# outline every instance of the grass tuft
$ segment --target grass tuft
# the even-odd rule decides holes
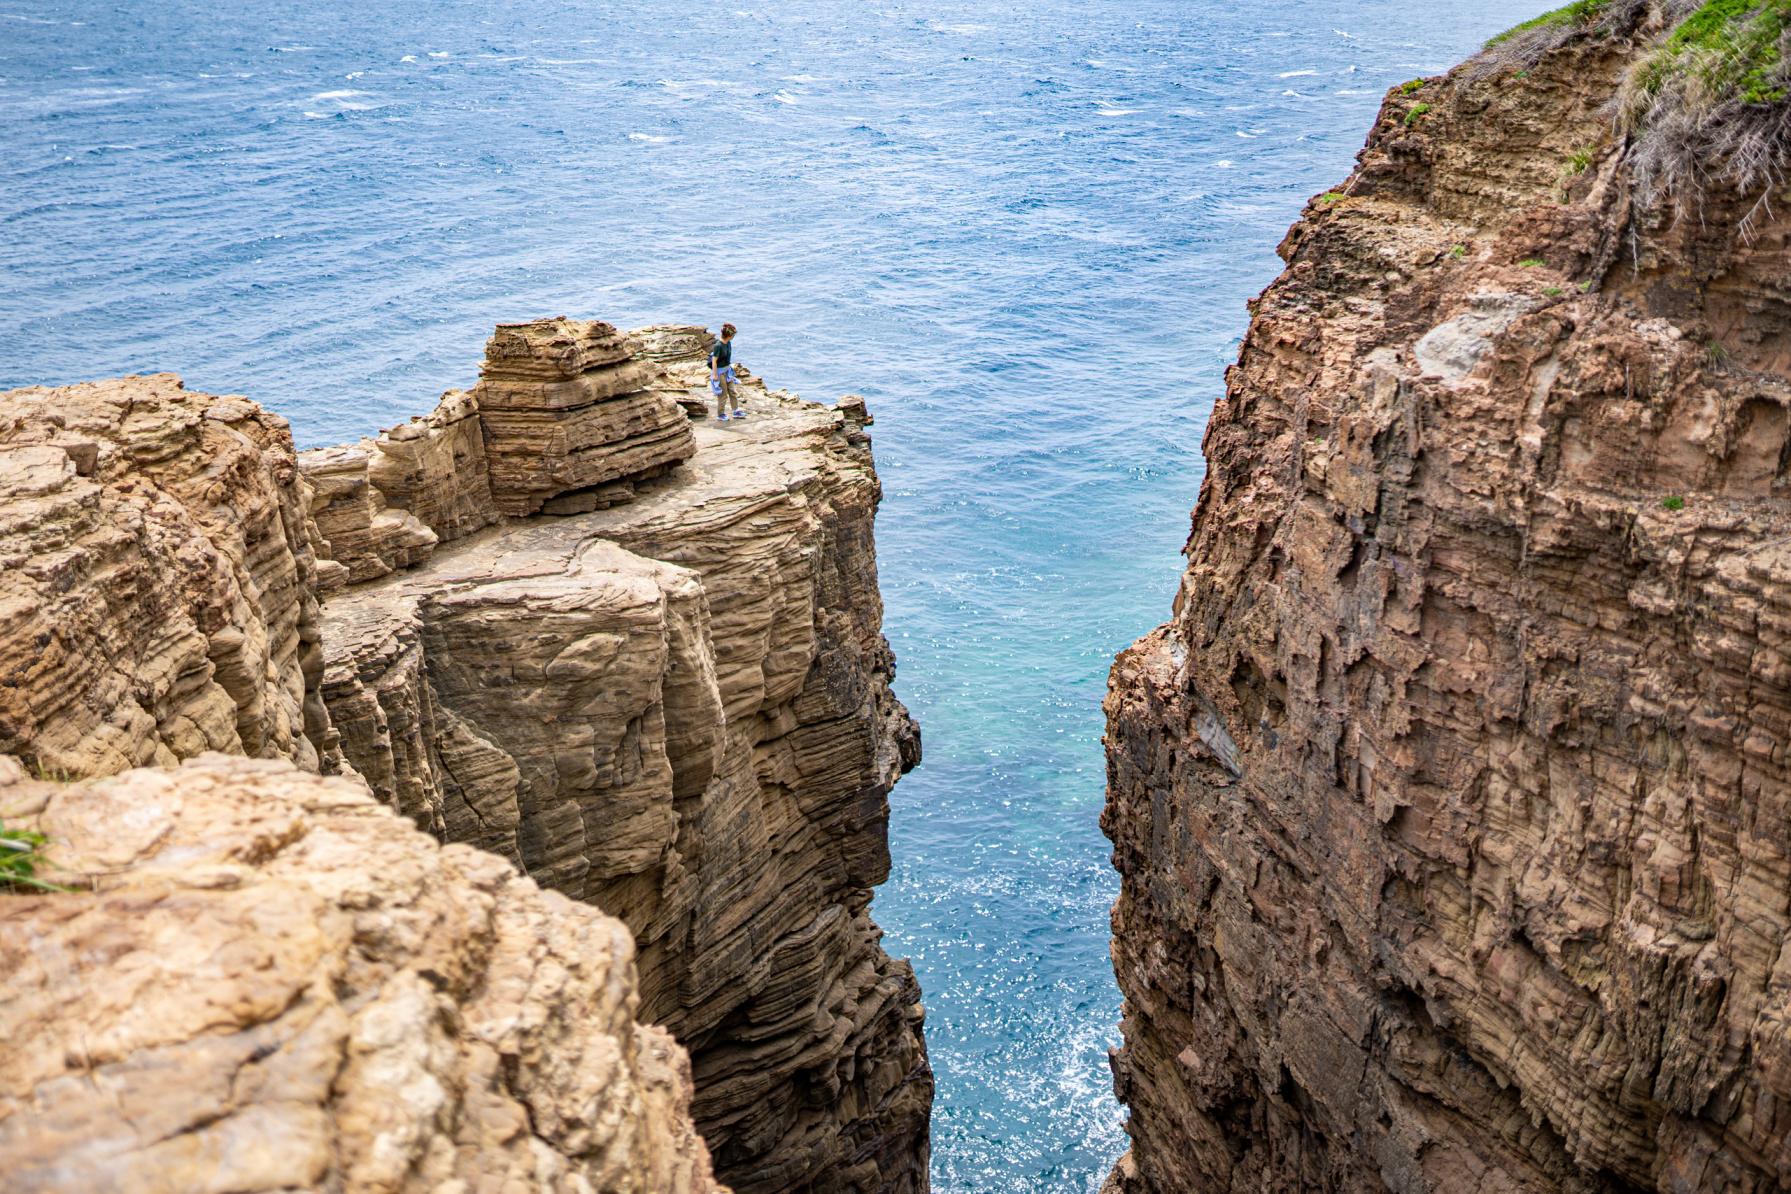
[[[1428,80],[1421,78],[1410,80],[1400,85],[1400,90],[1402,94],[1410,94],[1422,89],[1427,84]]]
[[[1326,193],[1320,197],[1320,202],[1327,206],[1331,206],[1344,200],[1347,197],[1341,192],[1332,191]]]
[[[1465,244],[1457,243],[1452,246],[1448,254],[1451,259],[1460,260],[1466,256],[1467,248]]]
[[[1677,512],[1684,509],[1686,504],[1685,499],[1679,495],[1670,495],[1662,498],[1661,505],[1665,510]]]
[[[1433,106],[1425,101],[1413,105],[1404,118],[1405,127],[1412,127],[1423,117],[1431,111]]]
[[[1536,257],[1533,257],[1520,260],[1517,264],[1521,268],[1535,268],[1547,265],[1544,259]]]
[[[1619,100],[1618,128],[1631,140],[1630,158],[1640,202],[1649,208],[1672,196],[1681,214],[1700,213],[1706,188],[1712,181],[1732,186],[1743,194],[1761,192],[1754,208],[1741,222],[1744,235],[1784,178],[1791,157],[1791,125],[1785,110],[1791,91],[1791,0],[1709,0],[1701,4],[1683,4],[1691,9],[1656,48],[1631,71]]]
[[[1544,295],[1551,298],[1560,297],[1564,294],[1564,290],[1558,286],[1549,286],[1543,289]]]
[[[0,891],[22,888],[64,893],[70,889],[35,877],[37,864],[43,860],[42,848],[48,841],[43,834],[27,830],[6,828],[0,821]]]

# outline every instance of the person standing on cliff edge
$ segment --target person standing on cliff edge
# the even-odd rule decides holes
[[[711,351],[708,362],[711,372],[710,387],[716,398],[718,421],[728,421],[730,405],[735,419],[745,418],[746,414],[734,386],[736,378],[732,358],[732,340],[736,333],[736,327],[730,323],[724,323],[718,340]]]

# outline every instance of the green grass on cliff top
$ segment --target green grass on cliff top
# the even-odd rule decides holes
[[[1642,92],[1652,96],[1675,81],[1691,75],[1714,100],[1735,99],[1748,104],[1780,103],[1789,97],[1783,64],[1783,36],[1791,21],[1791,0],[1707,0],[1678,23],[1639,75]],[[1565,31],[1574,27],[1589,27],[1612,6],[1613,0],[1576,0],[1572,3],[1520,24],[1490,39],[1486,44],[1490,49],[1537,30]]]
[[[1610,0],[1575,0],[1575,2],[1524,22],[1490,39],[1485,45],[1490,48],[1532,30],[1552,27],[1589,24],[1609,4]]]
[[[1791,0],[1709,0],[1675,27],[1660,50],[1651,59],[1640,81],[1646,93],[1657,93],[1673,74],[1693,73],[1713,97],[1735,99],[1748,104],[1770,104],[1784,101],[1788,95],[1783,60],[1783,36],[1791,19]]]

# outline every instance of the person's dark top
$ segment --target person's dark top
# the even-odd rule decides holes
[[[712,353],[714,368],[725,368],[731,365],[731,359],[732,347],[729,341],[717,340]]]

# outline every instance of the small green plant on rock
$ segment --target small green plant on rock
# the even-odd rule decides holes
[[[1425,101],[1413,105],[1404,118],[1405,127],[1412,127],[1423,117],[1431,111],[1433,106]]]
[[[1562,288],[1558,286],[1549,286],[1543,289],[1544,295],[1551,298],[1563,296],[1564,292]]]
[[[1521,268],[1535,268],[1544,266],[1546,263],[1544,259],[1537,257],[1531,257],[1520,260],[1517,264]]]
[[[1684,509],[1686,503],[1684,498],[1679,495],[1670,495],[1663,498],[1661,502],[1662,507],[1666,510],[1676,512]]]
[[[1569,158],[1567,163],[1566,172],[1569,176],[1576,176],[1585,172],[1589,167],[1594,157],[1594,149],[1590,145],[1575,151]]]
[[[1400,90],[1402,94],[1410,94],[1422,89],[1426,84],[1428,80],[1420,78],[1407,81],[1400,86]]]
[[[1594,284],[1592,280],[1586,280],[1578,283],[1578,288],[1581,293],[1586,293],[1590,292]]]
[[[1320,202],[1327,206],[1331,206],[1343,201],[1347,197],[1340,192],[1332,191],[1326,193],[1320,197]]]
[[[1457,243],[1450,248],[1448,256],[1455,260],[1461,260],[1466,256],[1467,250],[1465,244]]]
[[[55,892],[65,892],[69,889],[36,877],[37,864],[43,860],[42,848],[48,841],[43,834],[28,830],[7,828],[0,821],[0,890],[27,888]]]

